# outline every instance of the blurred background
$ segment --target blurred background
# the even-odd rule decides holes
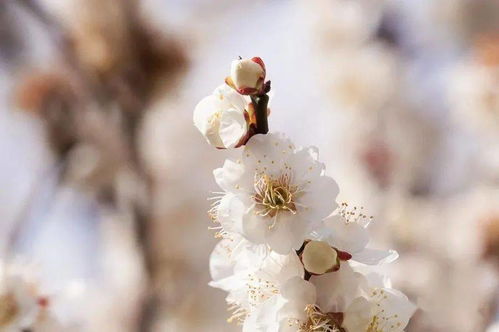
[[[270,122],[271,131],[283,131],[299,145],[317,145],[328,172],[341,186],[340,200],[363,206],[375,219],[372,236],[378,246],[399,250],[400,260],[382,269],[393,277],[394,286],[403,290],[420,307],[407,331],[448,332],[499,332],[499,0],[216,0],[8,0],[0,2],[0,251],[4,262],[21,261],[34,265],[42,287],[52,296],[61,324],[48,331],[239,331],[239,326],[228,324],[223,291],[209,288],[208,257],[216,242],[210,227],[207,198],[216,187],[211,174],[231,152],[212,149],[191,123],[195,104],[225,80],[233,58],[258,56],[264,59],[273,88]]]

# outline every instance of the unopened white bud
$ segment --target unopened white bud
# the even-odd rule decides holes
[[[249,95],[260,93],[262,89],[266,74],[265,66],[262,60],[258,56],[250,59],[246,59],[234,60],[231,65],[231,74],[227,83],[237,90],[240,94]]]
[[[337,253],[328,243],[321,241],[309,241],[305,246],[302,255],[302,260],[304,267],[309,273],[319,275],[329,272],[333,271],[338,266]]]

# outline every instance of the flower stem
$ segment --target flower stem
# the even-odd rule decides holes
[[[263,94],[255,96],[250,96],[255,109],[256,124],[256,128],[255,133],[258,134],[267,134],[269,130],[268,125],[267,114],[268,112],[267,107],[269,99],[268,94]]]

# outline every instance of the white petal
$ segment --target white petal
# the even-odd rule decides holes
[[[274,296],[261,304],[254,309],[246,319],[244,323],[242,331],[245,332],[274,332],[279,330],[279,324],[277,318],[277,312],[282,306],[284,300],[279,296]]]
[[[323,163],[317,161],[318,155],[318,151],[316,147],[309,147],[297,149],[295,153],[289,156],[287,163],[293,170],[295,178],[305,181],[311,180],[321,175],[325,168]]]
[[[220,289],[230,293],[227,297],[227,301],[238,301],[242,298],[246,298],[246,294],[239,294],[239,296],[235,296],[236,292],[233,290],[238,290],[242,289],[245,285],[243,281],[239,276],[234,275],[230,275],[220,279],[210,281],[208,284],[211,287]]]
[[[358,253],[352,254],[352,260],[361,263],[369,265],[375,265],[387,263],[390,263],[394,261],[399,257],[398,253],[394,250],[381,250],[365,248],[365,249]]]
[[[403,293],[397,290],[385,288],[377,291],[382,293],[375,298],[375,302],[378,307],[375,311],[376,314],[381,316],[386,317],[387,321],[385,331],[390,332],[402,332],[407,325],[416,308]],[[384,311],[381,313],[379,308]]]
[[[218,109],[219,111],[216,99],[214,96],[210,95],[203,98],[196,106],[193,114],[193,118],[194,124],[201,132],[201,133],[205,134],[208,129],[210,125],[209,120],[213,115],[217,113]]]
[[[330,235],[328,239],[331,245],[338,249],[352,254],[360,252],[365,248],[369,241],[369,235],[368,230],[355,222],[346,223],[342,217],[338,216],[333,216],[333,217],[326,219],[324,223],[330,231]]]
[[[248,103],[245,98],[232,88],[226,84],[222,84],[214,90],[213,94],[223,103],[225,109],[234,108],[241,111],[247,108]]]
[[[213,172],[216,182],[222,190],[229,192],[236,192],[244,186],[245,181],[243,181],[244,171],[245,171],[244,167],[240,164],[231,160],[227,159],[224,163],[223,168],[216,168]]]
[[[302,219],[297,215],[293,215],[289,213],[279,213],[274,227],[267,232],[266,241],[273,250],[281,254],[288,254],[293,249],[299,249],[303,243],[306,234],[307,226],[306,221]]]
[[[221,111],[220,104],[214,96],[207,96],[200,101],[196,106],[194,111],[193,118],[194,124],[198,129],[205,137],[208,142],[212,145],[216,147],[222,148],[224,147],[223,143],[220,138],[219,133],[219,121],[217,113]]]
[[[245,212],[245,207],[242,201],[235,195],[231,193],[227,193],[220,201],[217,210],[217,220],[222,226],[225,231],[232,232],[241,233],[242,229],[242,219]]]
[[[222,113],[220,120],[219,136],[225,147],[230,148],[235,147],[247,133],[247,123],[244,115],[244,111],[239,110],[232,108]]]
[[[283,307],[278,314],[280,321],[284,318],[294,318],[300,320],[306,319],[305,306],[316,303],[316,290],[313,284],[302,279],[302,277],[295,277],[288,280],[284,285],[281,291],[283,298],[287,300]]]
[[[344,262],[341,265],[339,270],[319,276],[312,276],[310,280],[316,287],[317,291],[317,303],[322,310],[326,312],[341,312],[345,310],[347,305],[355,298],[359,296],[360,288],[366,281],[362,275],[353,271],[349,264]]]
[[[253,174],[263,172],[270,176],[279,176],[284,170],[284,162],[294,151],[294,144],[282,134],[278,133],[270,133],[265,135],[261,134],[255,135],[246,143],[243,153],[242,161],[249,171],[253,172]]]
[[[290,254],[286,255],[278,255],[282,257],[280,265],[281,265],[280,272],[276,275],[276,279],[279,284],[285,284],[288,280],[297,276],[303,278],[304,272],[303,266],[299,258],[295,252],[291,252]]]
[[[316,290],[314,285],[308,281],[299,276],[294,277],[289,279],[283,286],[281,292],[282,295],[286,300],[291,301],[300,302],[304,304],[315,304],[316,300]]]
[[[344,314],[344,320],[342,326],[348,330],[354,332],[359,331],[367,331],[368,326],[371,321],[372,317],[371,313],[373,304],[363,297],[359,297],[354,300],[348,307]]]
[[[365,276],[368,282],[368,286],[371,288],[392,288],[392,284],[390,278],[387,276],[380,273],[374,271],[371,272],[367,272],[367,274],[365,274]]]
[[[266,224],[266,218],[256,215],[254,209],[250,207],[243,216],[241,233],[250,241],[256,243],[265,243],[265,240],[269,225]]]
[[[212,279],[217,280],[224,278],[232,274],[235,263],[231,258],[231,254],[232,246],[231,244],[232,240],[228,239],[222,239],[215,247],[210,256],[209,265],[210,272]]]
[[[306,206],[299,211],[309,214],[314,221],[320,221],[331,214],[337,207],[336,198],[339,192],[339,188],[336,182],[332,178],[325,176],[321,176],[312,180],[310,184],[305,187],[303,195],[298,200],[299,204]]]

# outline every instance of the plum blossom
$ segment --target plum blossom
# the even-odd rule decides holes
[[[415,310],[415,307],[404,294],[394,289],[378,288],[380,289],[373,289],[371,293],[368,297],[360,297],[354,300],[352,304],[347,309],[344,316],[344,321],[343,325],[348,332],[364,331],[369,332],[403,332]]]
[[[210,256],[209,267],[212,280],[209,285],[216,285],[218,281],[230,276],[234,273],[234,269],[236,262],[237,254],[234,254],[236,249],[239,245],[241,241],[245,241],[244,239],[236,242],[231,238],[224,238],[217,243]]]
[[[13,264],[5,264],[0,271],[0,331],[12,332],[16,332],[27,329],[31,329],[39,325],[48,314],[49,300],[46,296],[42,296],[37,283],[33,277],[31,271],[25,266],[17,263]]]
[[[221,168],[214,170],[215,180],[222,191],[217,193],[209,213],[213,221],[218,223],[216,237],[221,238],[210,257],[211,286],[227,292],[226,301],[232,314],[228,321],[240,323],[244,332],[403,332],[415,308],[405,295],[391,288],[389,282],[378,275],[365,273],[372,267],[365,266],[394,261],[398,257],[396,252],[368,248],[369,238],[368,227],[370,220],[359,208],[349,209],[345,203],[333,214],[337,207],[338,186],[332,178],[325,175],[325,166],[318,159],[318,150],[313,147],[296,147],[284,134],[268,133],[267,106],[269,84],[264,88],[265,68],[260,58],[233,62],[231,77],[226,80],[228,85],[220,89],[218,98],[208,97],[197,106],[195,113],[195,123],[211,144],[221,148],[244,146],[238,158],[226,160]],[[245,102],[244,94],[252,95],[250,108]],[[233,117],[237,112],[240,121]]]
[[[495,66],[490,67],[475,63],[470,61],[459,65],[450,72],[449,79],[449,87],[447,93],[447,99],[451,107],[452,113],[458,123],[475,131],[485,132],[493,134],[497,133],[499,126],[499,66]]]
[[[414,311],[415,307],[404,294],[394,289],[377,285],[368,285],[368,279],[345,264],[336,272],[313,278],[308,281],[298,277],[289,278],[282,287],[281,292],[270,300],[261,303],[248,316],[244,324],[243,331],[250,331],[269,332],[273,331],[286,332],[311,332],[315,331],[338,332],[399,332],[403,331]]]
[[[215,211],[216,218],[226,231],[240,233],[251,242],[268,245],[271,249],[281,254],[287,254],[293,249],[299,249],[308,233],[320,225],[321,221],[333,212],[337,205],[335,199],[339,190],[335,181],[324,174],[324,165],[317,160],[318,156],[317,148],[296,148],[293,143],[282,134],[254,135],[246,145],[239,160],[226,160],[223,167],[214,171],[215,180],[224,192]]]
[[[226,84],[224,84],[215,89],[212,95],[205,97],[196,105],[193,116],[194,124],[210,144],[218,148],[233,148],[242,144],[247,137],[249,126],[249,117],[247,111],[248,107],[248,103],[246,99]]]
[[[360,295],[360,286],[366,284],[362,275],[352,270],[347,263],[341,266],[339,271],[321,276],[313,277],[308,281],[298,277],[289,278],[282,287],[281,292],[270,301],[263,303],[255,308],[245,321],[243,331],[257,331],[266,332],[277,331],[281,332],[290,331],[308,332],[319,331],[341,331],[344,311],[351,302]]]
[[[220,273],[214,273],[213,262],[220,261],[220,256],[225,256],[227,250],[221,250],[220,245],[215,249],[211,257],[212,274],[215,278],[210,284],[211,286],[222,289],[228,292],[227,301],[233,314],[230,320],[244,321],[247,315],[252,312],[255,307],[262,303],[267,301],[280,293],[282,287],[288,279],[295,277],[302,278],[304,271],[299,259],[295,253],[291,253],[288,255],[281,255],[267,249],[259,250],[251,250],[255,247],[244,247],[244,243],[240,247],[235,257],[231,268],[232,272],[229,276],[221,277]]]
[[[0,298],[0,329],[3,331],[17,331],[32,326],[35,322],[40,309],[38,305],[37,299],[29,285],[19,277],[15,277],[7,277],[3,280],[2,291]]]
[[[295,277],[287,280],[282,288],[282,292],[270,300],[263,303],[254,310],[248,317],[244,323],[243,332],[257,331],[259,332],[282,331],[296,331],[307,319],[307,314],[305,310],[308,306],[313,306],[316,300],[316,291],[314,286],[309,282],[299,277]]]
[[[403,332],[416,308],[403,293],[390,287],[390,282],[388,278],[383,278],[378,274],[375,273],[368,276],[369,284],[365,295],[357,298],[349,305],[345,312],[343,325],[347,332],[365,331],[368,332]]]

